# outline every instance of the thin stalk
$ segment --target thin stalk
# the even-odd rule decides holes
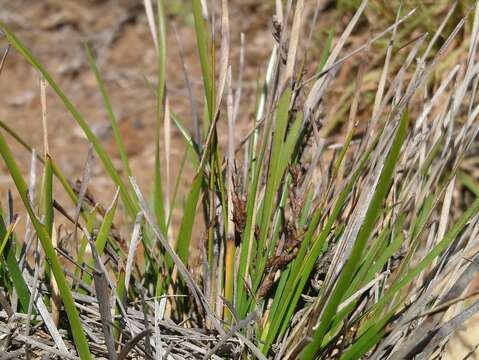
[[[0,132],[0,153],[3,158],[12,177],[29,216],[33,226],[44,250],[46,258],[50,265],[59,289],[60,293],[69,322],[76,347],[79,355],[82,360],[91,360],[91,355],[88,343],[73,298],[69,285],[64,275],[63,270],[52,244],[51,239],[46,228],[37,218],[31,206],[28,197],[28,188],[24,180],[9,148],[2,134]]]

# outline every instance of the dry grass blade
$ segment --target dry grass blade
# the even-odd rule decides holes
[[[135,257],[135,252],[141,240],[141,227],[143,220],[143,215],[140,211],[136,217],[133,230],[132,232],[132,236],[130,241],[125,270],[125,289],[128,291],[133,264]]]
[[[355,14],[337,42],[326,62],[325,67],[327,70],[323,71],[323,74],[332,69],[336,59],[337,58],[345,43],[345,42],[350,35],[366,6],[369,0],[363,0],[361,4],[358,8]],[[320,94],[319,90],[321,89],[323,85],[324,79],[320,78],[316,82],[311,89],[307,98],[305,102],[304,111],[305,115],[305,119],[307,119],[311,111],[318,105],[320,98]]]
[[[68,353],[68,349],[55,323],[52,318],[52,316],[39,293],[33,286],[34,282],[29,276],[24,273],[24,276],[29,287],[31,295],[36,294],[35,299],[34,297],[35,306],[39,313],[55,344],[60,351]],[[33,285],[29,285],[31,283]]]
[[[16,315],[12,308],[8,300],[3,291],[3,289],[0,289],[0,304],[6,313],[9,319]]]
[[[78,191],[78,199],[77,204],[74,215],[75,227],[78,223],[80,216],[84,200],[87,194],[88,184],[91,177],[91,169],[93,164],[94,158],[93,148],[90,144],[88,151],[87,156],[85,163],[83,167],[83,173],[82,177]]]
[[[24,237],[25,241],[25,245],[22,249],[19,259],[19,268],[23,271],[28,254],[31,246],[34,240],[34,233],[32,230],[32,226],[31,222],[29,218],[27,218],[25,229],[25,233]],[[32,150],[31,154],[30,169],[28,184],[29,189],[28,189],[30,201],[32,204],[34,201],[36,185],[36,163],[37,159],[35,150]]]
[[[157,53],[159,52],[159,45],[155,19],[154,18],[154,14],[152,2],[151,0],[144,0],[144,6],[149,28],[151,33],[155,48]]]
[[[166,304],[167,300],[166,297],[161,297],[159,303],[155,298],[154,305],[154,322],[155,342],[155,346],[156,358],[162,358],[164,350],[163,345],[161,338],[160,330],[159,321],[163,319],[165,312]]]
[[[472,299],[470,298],[475,298],[478,294],[479,296],[479,291],[475,291],[470,294],[465,295],[442,303],[442,304],[435,307],[419,315],[415,318],[419,318],[427,316],[445,312],[446,311],[450,308],[457,304]]]
[[[216,131],[216,125],[219,118],[219,113],[221,102],[223,96],[226,83],[227,72],[229,63],[229,52],[230,42],[229,21],[228,4],[227,0],[222,0],[221,13],[221,43],[220,52],[219,75],[218,86],[216,90],[216,95],[215,106],[211,121],[204,145],[204,149],[195,177],[196,177],[202,172],[209,153],[212,140]]]
[[[377,90],[374,102],[372,113],[372,121],[374,122],[378,114],[383,97],[387,78],[388,73],[391,61],[393,48],[395,39],[397,34],[397,25],[399,21],[400,17],[399,16],[401,12],[402,7],[400,6],[397,13],[395,24],[392,35],[387,48],[386,56],[380,79]],[[374,123],[371,125],[374,126]]]
[[[444,295],[439,298],[438,307],[443,305],[448,302],[456,298],[460,297],[464,290],[471,282],[476,273],[479,271],[479,255],[477,255],[470,261],[466,261],[467,267],[461,272],[459,272],[457,281],[455,281],[451,287]]]
[[[241,341],[245,343],[255,357],[259,360],[265,360],[268,358],[267,357],[263,355],[260,349],[253,344],[251,340],[244,336],[240,333],[237,333],[236,335]]]
[[[230,43],[230,30],[229,19],[228,0],[221,0],[221,40],[220,51],[218,83],[218,87],[216,91],[216,100],[215,102],[216,106],[213,119],[217,118],[223,96],[226,83],[226,80],[229,63]]]
[[[1,75],[6,59],[8,54],[11,47],[10,43],[9,45],[8,43],[7,47],[4,52],[2,57],[0,61],[0,75]]]
[[[233,114],[233,120],[236,122],[239,111],[241,97],[243,85],[244,65],[244,47],[245,37],[244,33],[241,33],[240,38],[240,44],[239,67],[239,72],[238,76],[236,89],[235,94]]]
[[[128,354],[132,351],[135,346],[144,338],[146,337],[154,331],[151,329],[146,329],[141,332],[131,339],[122,349],[119,355],[118,356],[118,360],[122,360],[127,359]]]
[[[428,45],[428,46],[422,57],[422,61],[425,62],[428,57],[434,45],[441,35],[451,16],[454,12],[457,6],[457,1],[455,1],[455,3],[451,7],[438,28],[437,29]]]
[[[281,24],[283,23],[283,4],[282,0],[275,0],[276,18],[276,19],[280,25]]]
[[[164,121],[164,139],[166,170],[166,175],[164,201],[165,217],[169,219],[171,215],[169,212],[170,208],[171,186],[171,140],[172,136],[171,127],[171,123],[170,104],[168,92],[165,89],[165,94]],[[171,246],[174,246],[173,241],[172,228],[170,226],[167,230],[168,240]]]
[[[340,312],[345,309],[349,305],[371,289],[378,284],[383,280],[386,279],[389,274],[388,270],[385,272],[380,274],[360,289],[356,292],[349,298],[339,305],[338,310]]]
[[[236,324],[232,326],[228,333],[224,335],[211,350],[207,352],[203,358],[203,360],[206,360],[211,358],[228,340],[245,327],[249,325],[251,321],[255,319],[257,315],[254,313],[252,313],[245,318],[241,320]]]
[[[304,13],[304,0],[300,0],[296,3],[294,19],[292,26],[289,44],[287,55],[287,59],[286,66],[284,74],[284,82],[291,80],[293,76],[297,53],[299,43],[299,39],[300,33],[302,29],[302,25]]]
[[[479,311],[479,300],[478,300],[472,304],[472,305],[450,320],[445,323],[437,325],[437,326],[429,331],[421,337],[416,338],[416,344],[410,349],[400,349],[404,352],[400,352],[407,358],[412,357],[420,353],[422,357],[427,358],[444,339],[452,334],[463,323]]]
[[[33,280],[33,291],[31,295],[28,310],[25,329],[25,336],[30,336],[30,326],[32,313],[33,311],[35,298],[38,296],[38,280],[40,269],[40,255],[38,249],[38,243],[37,241],[35,252],[35,270]],[[28,360],[30,357],[30,348],[28,344],[26,344],[25,349],[25,355]]]
[[[96,297],[98,301],[100,317],[109,360],[116,360],[117,356],[115,348],[115,342],[113,334],[112,310],[110,304],[110,293],[106,275],[101,264],[101,260],[98,253],[94,242],[90,240],[90,247],[93,255],[95,270],[94,268],[93,277],[95,288]]]
[[[130,178],[130,181],[139,199],[142,210],[147,221],[151,227],[156,237],[169,255],[171,256],[179,272],[188,286],[191,292],[198,304],[201,304],[217,329],[221,333],[225,333],[215,316],[201,291],[196,284],[188,270],[181,260],[163,236],[158,228],[142,194],[134,178]]]
[[[20,358],[20,356],[24,354],[24,351],[22,350],[18,350],[16,351],[12,351],[4,354],[0,354],[0,360],[15,360]]]
[[[417,11],[414,9],[405,15],[396,23],[388,27],[384,30],[377,34],[373,36],[365,43],[352,51],[346,55],[335,61],[328,67],[325,66],[325,69],[320,72],[312,77],[304,81],[303,86],[315,80],[323,77],[352,57],[363,51],[366,48],[370,46],[388,33],[394,30],[399,24],[403,23]],[[419,40],[423,35],[422,35],[417,39]],[[318,82],[314,83],[317,84]]]
[[[30,347],[40,349],[51,355],[58,356],[65,359],[74,360],[78,360],[80,358],[66,351],[57,350],[56,348],[46,345],[41,339],[31,336],[27,336],[20,334],[15,334],[15,339],[18,341],[29,345]],[[3,329],[0,329],[0,332],[3,332]]]
[[[182,70],[184,79],[188,93],[188,95],[190,102],[192,117],[192,121],[194,128],[194,138],[197,144],[199,145],[201,141],[201,136],[200,123],[197,112],[197,107],[192,85],[189,77],[185,62],[184,55],[184,49],[175,25],[173,25],[174,34],[182,67]]]

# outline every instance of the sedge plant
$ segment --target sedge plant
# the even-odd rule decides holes
[[[432,34],[421,34],[408,43],[397,45],[416,13],[398,7],[392,23],[353,49],[347,44],[369,6],[367,0],[357,4],[345,29],[336,36],[331,31],[323,40],[322,52],[315,52],[312,38],[300,34],[316,31],[317,8],[311,22],[305,1],[276,2],[273,44],[255,99],[255,111],[245,138],[236,135],[246,97],[242,97],[243,58],[237,72],[232,70],[229,1],[221,0],[216,30],[206,1],[192,0],[192,10],[202,81],[201,99],[189,92],[193,112],[192,121],[180,116],[169,101],[167,38],[172,32],[163,0],[145,0],[145,10],[157,57],[157,82],[147,84],[156,101],[154,158],[151,187],[146,196],[138,186],[93,49],[86,45],[86,56],[97,83],[120,156],[122,171],[116,169],[111,158],[81,112],[27,47],[3,22],[0,28],[9,43],[42,76],[42,86],[49,86],[84,132],[117,193],[108,207],[86,195],[89,184],[72,185],[47,148],[37,160],[43,165],[41,196],[32,195],[9,144],[13,140],[32,153],[32,148],[7,122],[0,121],[0,154],[17,191],[45,260],[45,268],[34,287],[29,282],[36,267],[28,261],[19,266],[26,240],[15,229],[12,203],[0,210],[0,280],[2,305],[10,304],[9,318],[23,312],[22,326],[51,321],[33,297],[40,291],[47,298],[58,290],[61,321],[54,326],[68,330],[62,334],[50,326],[42,326],[56,342],[42,348],[69,357],[123,359],[136,356],[194,359],[198,358],[323,359],[395,358],[399,355],[436,354],[458,326],[479,309],[476,301],[451,318],[444,317],[448,309],[462,304],[478,262],[479,202],[477,181],[463,164],[477,146],[479,123],[477,50],[479,29],[479,4],[467,10],[459,20],[449,12]],[[55,227],[61,218],[75,235],[79,250],[68,258],[72,271],[63,268],[65,254],[58,250]],[[186,150],[177,177],[171,181],[171,133],[174,126],[182,136]],[[355,63],[356,78],[340,98],[331,95],[342,65]],[[173,205],[180,201],[179,182],[185,175],[185,163],[189,161],[194,173],[185,193],[179,226],[171,221]],[[78,213],[71,214],[55,200],[55,187],[63,187]],[[460,50],[464,55],[451,62],[449,55],[459,34],[468,39]],[[369,68],[368,59],[378,41],[388,44],[375,56],[383,66]],[[203,265],[195,269],[190,258],[200,255]],[[223,123],[228,130],[225,142],[219,128]],[[365,94],[364,85],[375,85],[373,93]],[[135,260],[140,251],[145,263],[141,267]],[[23,337],[12,342],[29,344]],[[62,342],[75,344],[67,349]]]

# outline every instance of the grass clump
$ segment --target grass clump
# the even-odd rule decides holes
[[[87,122],[43,66],[3,22],[0,27],[10,44],[38,71],[84,132],[118,192],[107,209],[87,197],[88,163],[80,186],[71,185],[50,155],[45,125],[44,156],[31,156],[44,164],[40,191],[35,190],[35,172],[28,186],[5,139],[8,135],[32,152],[21,136],[1,121],[0,152],[28,215],[31,237],[16,233],[13,201],[0,209],[1,288],[2,316],[1,332],[9,332],[7,322],[16,321],[22,330],[9,340],[7,351],[44,351],[70,358],[211,358],[310,359],[321,358],[393,358],[399,354],[428,356],[439,352],[455,329],[478,310],[477,301],[451,319],[443,317],[449,308],[463,300],[476,268],[479,201],[476,182],[462,165],[475,144],[479,127],[476,96],[478,68],[476,59],[479,24],[479,6],[472,8],[451,26],[452,9],[431,37],[422,33],[404,46],[396,42],[415,13],[398,10],[394,22],[353,50],[345,47],[367,7],[367,0],[358,5],[348,25],[336,40],[329,36],[319,62],[311,61],[310,41],[302,33],[315,30],[315,15],[310,23],[304,0],[287,7],[277,1],[271,55],[258,90],[257,106],[247,138],[237,139],[238,114],[241,110],[241,75],[235,79],[230,62],[230,26],[227,0],[221,1],[214,38],[211,15],[200,0],[193,0],[192,8],[203,87],[202,100],[191,97],[194,135],[170,106],[168,95],[166,38],[169,27],[162,0],[155,2],[145,1],[145,8],[158,60],[158,81],[150,86],[156,98],[154,174],[148,202],[135,181],[104,83],[90,47],[85,47],[89,63],[95,76],[120,155],[123,172],[119,172]],[[171,126],[179,127],[195,174],[186,193],[180,224],[176,229],[171,223],[171,208],[179,193],[170,180]],[[336,119],[325,115],[338,72],[344,64],[356,62],[357,74],[341,120],[344,130],[334,133]],[[79,248],[75,254],[63,254],[57,246],[60,220],[66,223]],[[372,45],[387,39],[381,68],[367,66]],[[69,195],[77,213],[71,215],[54,198],[54,188],[62,186]],[[461,32],[468,38],[460,57],[450,64],[443,64]],[[363,84],[375,83],[374,96],[365,108]],[[205,218],[204,239],[196,239],[195,217]],[[190,257],[196,252],[202,257],[203,268],[193,270]],[[222,122],[227,128],[226,144],[222,144],[218,128]],[[143,250],[144,267],[135,262],[135,254]],[[202,117],[196,115],[195,102],[203,104]],[[60,260],[70,262],[73,271],[63,269]],[[469,191],[468,200],[461,201],[460,191]],[[175,185],[183,175],[182,164]],[[41,341],[41,331],[49,340]],[[121,217],[123,225],[114,225]]]

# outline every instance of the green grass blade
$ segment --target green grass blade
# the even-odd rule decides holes
[[[378,325],[385,321],[377,321],[379,323],[374,326],[379,330],[370,337],[364,338],[359,342],[355,343],[353,348],[342,355],[340,359],[343,360],[353,360],[360,359],[364,353],[378,342],[383,338],[386,330]]]
[[[156,102],[155,144],[155,166],[154,173],[153,196],[153,203],[155,216],[163,235],[166,235],[166,219],[165,214],[162,183],[161,168],[160,141],[160,132],[162,121],[162,116],[163,112],[166,74],[166,33],[163,0],[157,0],[157,6],[158,28],[157,27],[158,49],[157,59],[158,73],[158,80],[156,92],[157,97]]]
[[[30,293],[27,285],[23,277],[20,269],[18,265],[18,261],[15,254],[15,245],[11,245],[0,251],[0,261],[4,261],[6,263],[6,267],[18,296],[21,304],[22,309],[26,314],[28,311],[30,297]],[[10,230],[5,227],[2,215],[0,213],[0,239],[5,238]]]
[[[84,264],[85,258],[86,249],[88,244],[88,240],[86,236],[87,235],[83,235],[78,250],[76,259],[76,263],[82,265]],[[86,229],[90,235],[92,233],[97,212],[97,208],[95,206],[90,213],[87,218]],[[80,277],[81,268],[76,266],[74,274],[76,279]]]
[[[21,174],[10,150],[2,134],[0,132],[0,152],[12,177],[32,223],[43,248],[58,286],[63,303],[66,311],[76,347],[79,355],[82,360],[87,360],[91,359],[89,347],[70,289],[70,287],[66,279],[52,243],[47,230],[43,224],[41,224],[35,215],[30,203],[28,196],[28,188]]]
[[[43,183],[43,202],[44,220],[44,224],[47,230],[50,237],[52,237],[53,223],[53,209],[54,211],[53,202],[53,181],[52,162],[51,157],[47,154],[45,157],[45,161]]]
[[[309,224],[305,236],[295,260],[291,265],[291,269],[287,283],[284,292],[289,295],[287,301],[278,294],[274,299],[272,308],[276,308],[276,312],[271,312],[263,336],[264,343],[263,348],[266,352],[272,344],[277,335],[282,335],[286,330],[292,315],[301,296],[304,287],[309,278],[310,274],[314,267],[319,256],[323,250],[324,245],[341,211],[345,205],[348,197],[362,172],[368,158],[374,146],[370,146],[372,147],[363,155],[358,167],[339,194],[329,217],[319,233],[315,235],[316,228],[320,221],[323,209],[321,206],[316,209]],[[277,308],[273,305],[276,301],[278,304]]]
[[[206,102],[208,118],[205,125],[208,125],[212,118],[214,109],[213,98],[214,94],[213,93],[212,71],[208,59],[208,41],[205,32],[205,25],[203,20],[201,0],[193,0],[192,3],[196,38],[202,72],[204,91]]]
[[[171,116],[174,122],[184,139],[188,148],[191,149],[191,153],[197,155],[197,157],[192,160],[193,165],[195,168],[199,166],[200,156],[200,151],[199,144],[196,143],[193,138],[190,134],[188,130],[183,126],[181,121],[177,114],[176,114],[172,112]]]
[[[126,153],[125,146],[121,135],[119,129],[117,120],[114,112],[111,105],[110,100],[106,91],[105,87],[104,82],[99,71],[91,49],[89,45],[85,43],[85,48],[90,67],[94,74],[102,97],[105,110],[111,125],[114,137],[124,169],[129,177],[132,176],[131,168],[130,167],[128,157]]]
[[[322,51],[320,60],[317,69],[317,73],[320,73],[323,69],[329,57],[332,45],[332,41],[334,36],[334,34],[332,30],[328,32],[328,36],[323,51]]]
[[[366,273],[365,277],[359,274],[350,288],[346,296],[343,297],[342,301],[344,301],[361,287],[357,284],[365,284],[372,280],[381,270],[392,255],[399,250],[404,238],[403,234],[398,234],[392,243],[381,253],[376,261],[369,268],[365,263],[364,268]],[[337,313],[334,318],[334,323],[331,327],[332,330],[326,335],[322,345],[324,348],[332,337],[331,333],[334,333],[342,323],[344,319],[350,312],[354,310],[357,304],[357,300],[354,300],[347,306]]]
[[[187,263],[190,248],[191,238],[194,222],[196,211],[196,209],[201,191],[202,181],[202,176],[197,176],[194,180],[187,198],[185,206],[183,212],[183,217],[177,238],[176,247],[176,251],[179,257],[183,263]]]
[[[467,189],[473,193],[476,197],[479,197],[479,184],[475,181],[473,177],[462,171],[458,171],[457,176]]]
[[[275,173],[271,174],[271,176],[274,180],[272,192],[277,193],[281,180],[286,172],[289,164],[293,162],[292,156],[295,149],[300,132],[300,128],[303,120],[303,116],[300,112],[296,118],[290,129],[285,142],[280,145],[279,149],[277,149],[279,156]],[[275,248],[278,237],[273,236],[265,253],[269,257]],[[259,266],[257,270],[258,274],[262,274],[266,265],[266,256],[258,259]],[[273,206],[274,201],[272,197],[270,202]],[[285,200],[287,194],[283,194]],[[258,276],[257,281],[261,279]],[[285,191],[287,191],[287,187],[285,187]],[[269,200],[265,199],[265,203]],[[262,219],[263,222],[266,219]]]
[[[115,308],[115,313],[113,331],[113,336],[115,341],[119,341],[121,333],[121,315],[122,313],[121,308],[118,302],[119,300],[123,304],[125,304],[126,298],[125,271],[123,267],[121,267],[118,274],[117,285],[116,291],[117,301]]]
[[[49,236],[49,238],[53,240],[52,233],[53,235],[53,217],[54,213],[53,202],[53,183],[52,164],[51,157],[47,154],[45,154],[45,158],[43,178],[42,197],[43,216],[44,216],[43,224],[44,224]],[[47,262],[44,269],[45,275],[45,279],[50,283],[51,276],[50,267]]]
[[[248,193],[246,213],[247,216],[240,254],[239,267],[237,277],[238,288],[236,297],[240,316],[245,316],[251,303],[251,299],[247,300],[246,295],[245,281],[249,275],[249,268],[251,260],[264,245],[267,235],[267,225],[264,219],[271,216],[272,210],[272,197],[274,197],[273,186],[273,174],[267,177],[267,191],[261,206],[256,204],[260,178],[264,164],[267,145],[269,141],[272,124],[272,119],[268,119],[263,130],[263,134],[258,157],[251,161],[250,176],[248,188]],[[269,172],[277,172],[277,165],[280,152],[279,147],[284,140],[285,128],[287,120],[291,90],[287,88],[281,96],[277,110],[274,115],[277,117],[276,134],[276,145],[274,145],[276,152],[271,151],[271,155],[275,159],[270,159]],[[260,239],[255,247],[254,230],[257,220],[260,227]],[[262,274],[256,273],[254,286],[256,287]],[[266,253],[260,253],[259,257],[265,257]],[[257,153],[253,150],[250,155],[255,154]]]
[[[95,241],[95,245],[100,257],[103,252],[106,245],[113,222],[117,207],[119,190],[117,190],[111,205],[106,212],[102,223]]]
[[[366,333],[362,336],[346,351],[342,354],[341,359],[346,359],[351,360],[356,359],[360,359],[362,354],[366,352],[380,340],[383,336],[385,326],[397,310],[398,306],[399,305],[395,305],[386,315],[376,320]]]
[[[479,198],[477,198],[465,212],[461,216],[446,234],[440,242],[436,244],[426,256],[413,268],[393,284],[391,286],[386,294],[372,307],[371,312],[375,312],[392,299],[395,294],[401,289],[408,284],[430,265],[432,261],[442,253],[457,237],[470,220],[479,213]],[[361,328],[360,333],[364,333],[370,326],[372,322],[366,322]]]
[[[312,359],[320,348],[322,344],[323,338],[329,327],[344,294],[347,290],[350,282],[358,266],[357,259],[361,259],[364,248],[369,237],[374,229],[376,222],[381,212],[383,202],[388,192],[392,179],[393,172],[404,140],[406,136],[408,123],[408,113],[404,112],[398,127],[389,153],[385,161],[378,183],[361,228],[358,234],[350,255],[341,273],[329,300],[325,308],[317,329],[314,334],[313,339],[306,347],[302,354],[302,358],[307,359]]]
[[[8,272],[9,272],[13,285],[16,291],[19,298],[22,309],[26,314],[28,311],[30,299],[30,293],[27,285],[23,276],[20,268],[18,265],[18,260],[15,255],[13,249],[10,249],[7,254],[5,260]]]
[[[73,204],[76,205],[78,201],[78,197],[72,188],[69,182],[58,166],[52,158],[51,163],[53,173],[64,189],[72,201]],[[4,122],[0,120],[0,128],[4,129],[6,133],[7,133],[18,143],[30,153],[34,150],[27,144],[23,138],[12,129]],[[37,159],[40,163],[45,164],[44,160],[41,156],[37,154]],[[84,214],[82,211],[82,217]]]
[[[107,242],[113,222],[114,217],[116,212],[118,201],[119,190],[117,190],[111,205],[107,210],[104,217],[96,238],[95,241],[95,246],[99,256],[101,256],[106,246]],[[85,280],[84,280],[87,285],[91,285],[92,278],[89,274],[85,274]],[[93,259],[90,259],[89,265],[93,267]]]
[[[390,228],[384,228],[384,236],[379,235],[377,239],[366,256],[363,264],[356,275],[351,285],[349,290],[346,294],[345,298],[350,296],[364,284],[365,284],[372,280],[377,273],[381,270],[389,258],[401,247],[404,237],[400,232],[395,236],[393,241],[388,246],[386,236],[390,236],[391,232]],[[403,213],[396,226],[396,228],[399,232],[403,223],[404,225],[405,217]]]
[[[171,200],[170,208],[168,212],[167,227],[169,230],[171,223],[173,211],[174,210],[181,179],[183,179],[184,172],[184,168],[189,152],[189,148],[186,148],[179,167],[177,175]]]
[[[15,221],[15,222],[9,225],[7,229],[4,230],[6,231],[1,231],[2,235],[1,233],[0,239],[2,239],[0,243],[0,255],[3,255],[3,252],[7,243],[13,232],[18,221]]]
[[[116,170],[109,156],[100,142],[80,113],[64,93],[46,70],[31,53],[25,46],[9,29],[4,23],[0,21],[0,28],[4,33],[8,40],[33,67],[40,72],[45,79],[62,101],[64,105],[71,114],[76,122],[81,128],[93,146],[109,175],[118,187],[120,187],[120,192],[125,206],[130,217],[134,218],[139,209],[136,203],[132,201],[125,184]]]

